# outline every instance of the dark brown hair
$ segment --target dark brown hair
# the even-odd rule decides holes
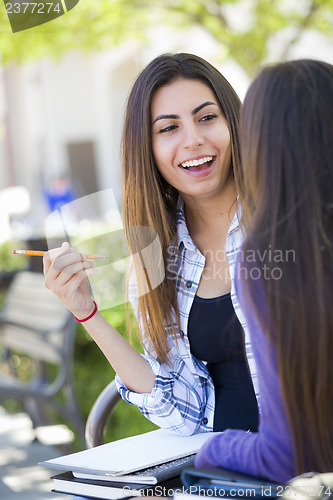
[[[231,168],[233,172],[239,162],[239,144],[238,135],[240,108],[239,98],[231,86],[218,70],[205,60],[192,54],[180,53],[161,55],[152,61],[139,75],[130,93],[126,110],[123,137],[123,215],[125,228],[131,253],[146,246],[141,231],[134,231],[130,228],[150,227],[156,231],[162,250],[163,265],[167,277],[156,289],[150,286],[146,268],[145,277],[140,271],[139,266],[135,266],[139,292],[139,329],[148,339],[153,352],[158,360],[167,362],[168,352],[167,336],[170,332],[174,335],[179,324],[177,297],[174,282],[168,278],[168,267],[166,263],[167,250],[176,232],[176,208],[178,192],[166,182],[157,169],[152,152],[151,102],[156,90],[181,78],[200,80],[214,92],[230,129],[231,143]],[[142,295],[142,291],[148,285],[150,292]],[[171,332],[165,330],[166,323],[171,325]]]
[[[254,250],[264,259],[245,266],[268,266],[268,271],[277,265],[280,273],[261,280],[264,302],[258,298],[258,281],[248,279],[243,282],[248,302],[255,311],[267,335],[272,338],[277,348],[279,372],[285,404],[294,442],[297,473],[307,470],[331,471],[333,466],[333,226],[333,66],[324,62],[312,60],[297,60],[266,67],[251,85],[245,99],[241,118],[242,158],[239,188],[243,213],[242,222],[248,235],[243,248],[243,256]],[[271,262],[275,251],[280,253],[280,263]]]

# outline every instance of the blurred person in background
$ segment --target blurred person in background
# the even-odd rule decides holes
[[[71,183],[69,177],[65,175],[60,175],[62,176],[55,177],[51,182],[48,188],[44,191],[46,201],[50,212],[57,210],[63,206],[63,205],[67,204],[76,199],[76,195],[73,188],[71,187]]]

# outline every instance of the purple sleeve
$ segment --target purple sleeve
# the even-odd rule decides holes
[[[266,336],[256,317],[245,306],[242,286],[240,280],[236,284],[237,294],[247,320],[251,340],[258,371],[261,412],[258,432],[254,433],[238,430],[229,429],[208,440],[198,453],[195,462],[196,467],[219,466],[239,471],[278,482],[283,483],[295,476],[294,458],[292,438],[284,406],[278,374],[276,350],[274,345]]]

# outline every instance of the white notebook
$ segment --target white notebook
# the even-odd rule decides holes
[[[192,454],[197,452],[206,441],[216,433],[212,432],[195,434],[191,436],[183,437],[179,436],[174,433],[162,429],[158,429],[147,433],[119,440],[79,452],[44,461],[39,464],[44,467],[66,471],[118,476],[128,474],[149,467]]]

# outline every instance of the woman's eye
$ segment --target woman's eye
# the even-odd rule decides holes
[[[178,127],[175,125],[170,125],[160,130],[159,133],[165,133],[170,132],[176,129]]]
[[[209,114],[202,117],[199,121],[209,121],[217,117],[217,115],[213,113],[211,114]]]

